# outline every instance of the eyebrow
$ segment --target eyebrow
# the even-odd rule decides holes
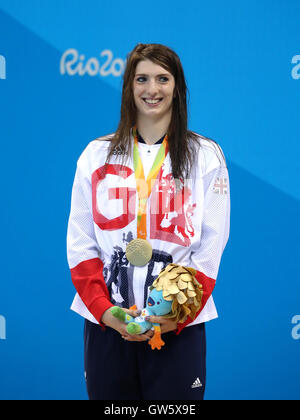
[[[164,74],[160,74],[156,75],[157,77],[160,76],[170,76],[170,73],[162,73]],[[150,74],[141,73],[139,73],[134,76],[147,76]]]

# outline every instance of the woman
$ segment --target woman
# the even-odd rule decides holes
[[[204,395],[206,372],[205,322],[217,317],[216,309],[211,295],[214,288],[221,257],[229,236],[229,219],[230,209],[228,172],[222,151],[216,143],[187,130],[187,115],[186,84],[180,59],[170,48],[157,44],[138,44],[129,55],[124,77],[120,123],[116,133],[93,141],[86,148],[79,159],[73,188],[71,210],[68,229],[68,258],[73,283],[77,291],[72,308],[85,318],[85,365],[87,388],[90,399],[126,399],[141,400],[161,399],[202,400]],[[150,321],[160,323],[166,345],[159,351],[151,349],[147,342],[152,336],[152,331],[139,335],[128,335],[125,324],[112,316],[110,308],[115,305],[125,308],[127,312],[135,317],[146,304],[149,288],[161,270],[170,263],[196,268],[196,278],[202,285],[204,291],[201,308],[194,321],[188,318],[184,324],[177,324],[172,320],[153,316]],[[129,256],[130,246],[140,239],[151,249],[151,258],[140,265]],[[130,309],[135,304],[136,310]]]

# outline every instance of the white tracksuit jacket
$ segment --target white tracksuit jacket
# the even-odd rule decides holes
[[[196,279],[203,285],[204,293],[202,307],[195,320],[189,319],[178,328],[177,334],[186,326],[208,321],[218,316],[212,295],[219,268],[221,257],[229,236],[230,214],[230,194],[228,172],[222,151],[214,142],[201,138],[201,147],[197,149],[196,160],[189,180],[181,180],[181,190],[176,193],[174,180],[172,176],[170,154],[167,155],[159,175],[147,203],[147,240],[152,244],[153,257],[145,267],[135,267],[130,264],[125,254],[127,244],[137,237],[137,215],[138,199],[133,162],[130,157],[121,172],[120,159],[117,150],[108,166],[104,166],[110,142],[102,139],[90,142],[79,158],[73,188],[67,238],[67,254],[72,280],[77,292],[71,308],[85,318],[95,323],[101,323],[101,317],[105,310],[114,305],[128,308],[136,303],[139,310],[145,306],[150,286],[161,270],[171,262],[197,269]],[[161,144],[148,145],[139,142],[139,151],[142,161],[146,179]]]

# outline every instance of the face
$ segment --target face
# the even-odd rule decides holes
[[[134,98],[138,113],[138,117],[160,118],[169,117],[172,112],[172,107],[175,84],[175,80],[172,74],[170,73],[162,67],[149,60],[141,61],[137,64],[133,85],[133,90]]]

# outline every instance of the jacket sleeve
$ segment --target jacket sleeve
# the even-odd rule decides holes
[[[202,176],[204,199],[203,216],[200,245],[198,249],[192,252],[190,262],[190,266],[197,270],[196,278],[203,287],[203,294],[201,307],[195,318],[197,318],[205,306],[207,301],[211,295],[215,286],[222,255],[229,237],[230,221],[230,189],[228,172],[223,154],[213,158],[209,166],[209,170]],[[182,324],[178,324],[177,334],[179,334],[183,328],[192,322],[192,318],[188,318],[186,322]]]
[[[109,292],[103,276],[103,263],[101,259],[101,253],[95,235],[93,218],[92,213],[92,199],[91,182],[89,178],[83,175],[83,171],[78,163],[72,191],[71,208],[69,219],[67,235],[67,255],[72,281],[81,299],[89,311],[102,326],[101,319],[104,312],[109,308],[113,306],[110,301]]]

